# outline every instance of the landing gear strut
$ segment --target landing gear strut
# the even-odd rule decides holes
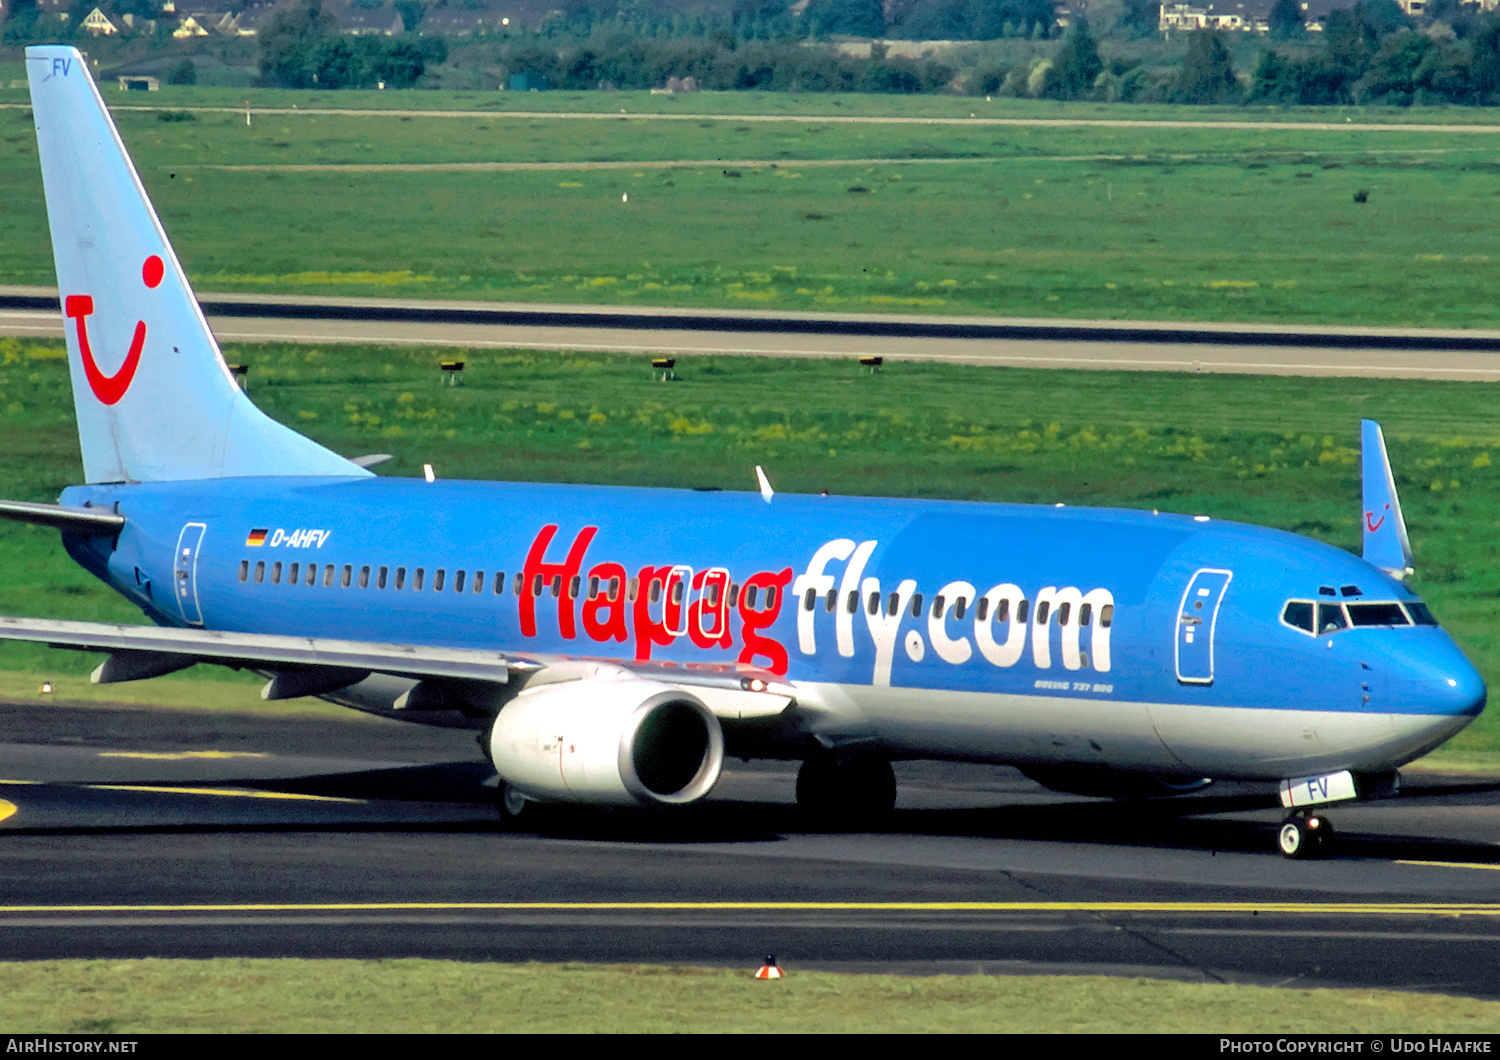
[[[876,827],[882,825],[894,809],[896,798],[896,781],[890,762],[882,758],[860,757],[842,759],[820,754],[805,760],[798,774],[796,792],[799,808],[820,826],[837,828]]]
[[[1292,814],[1285,819],[1278,833],[1278,848],[1284,857],[1301,860],[1326,857],[1332,846],[1335,831],[1327,819],[1317,814],[1303,812]]]

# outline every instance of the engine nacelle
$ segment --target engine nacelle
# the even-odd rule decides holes
[[[718,780],[723,762],[723,735],[717,719],[700,700],[688,693],[657,682],[631,678],[619,680],[586,679],[547,685],[523,692],[499,711],[489,735],[489,756],[501,778],[522,793],[538,800],[607,804],[686,804],[706,796]]]

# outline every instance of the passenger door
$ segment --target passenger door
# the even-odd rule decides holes
[[[1183,596],[1178,612],[1175,635],[1175,660],[1177,679],[1182,684],[1212,685],[1214,678],[1214,635],[1219,608],[1232,577],[1231,570],[1200,569],[1193,576]]]

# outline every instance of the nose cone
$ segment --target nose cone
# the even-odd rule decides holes
[[[1480,713],[1486,704],[1487,690],[1483,677],[1447,634],[1435,629],[1421,631],[1421,636],[1407,639],[1386,660],[1392,680],[1390,707],[1396,712],[1472,718]]]

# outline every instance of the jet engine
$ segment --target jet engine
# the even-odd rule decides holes
[[[718,780],[723,762],[723,735],[717,719],[697,697],[661,683],[633,678],[618,680],[585,679],[546,685],[523,692],[499,711],[488,737],[489,756],[504,783],[532,799],[599,804],[686,804],[706,796]]]

